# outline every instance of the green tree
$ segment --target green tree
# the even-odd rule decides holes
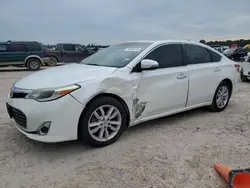
[[[203,38],[202,40],[201,38],[200,43],[206,44],[206,42]]]

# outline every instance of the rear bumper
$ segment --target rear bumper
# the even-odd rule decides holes
[[[50,62],[50,58],[48,57],[43,57],[45,58],[41,58],[42,62],[43,66],[44,65]]]

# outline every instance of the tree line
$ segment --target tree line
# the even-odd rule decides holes
[[[237,40],[233,40],[219,41],[211,41],[207,42],[203,39],[201,39],[200,42],[204,44],[211,45],[218,45],[227,46],[231,46],[232,44],[236,44],[241,47],[246,46],[244,45],[250,44],[250,40],[241,39]]]

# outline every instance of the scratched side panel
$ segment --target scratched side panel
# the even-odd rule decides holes
[[[74,97],[80,102],[84,105],[86,105],[90,100],[96,96],[101,93],[109,93],[117,95],[124,100],[129,110],[131,121],[132,124],[134,117],[135,119],[135,111],[133,108],[133,100],[136,96],[136,90],[138,86],[140,77],[136,74],[130,74],[131,69],[124,67],[126,68],[119,69],[115,72],[107,77],[103,78],[99,78],[81,83],[80,84],[83,89],[81,90],[77,90],[71,94]]]

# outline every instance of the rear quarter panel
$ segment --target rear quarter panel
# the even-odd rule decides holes
[[[223,58],[223,62],[221,66],[222,66],[221,73],[222,77],[221,80],[227,79],[231,80],[233,88],[232,89],[232,94],[234,94],[237,90],[239,75],[239,74],[236,68],[235,67],[236,62],[235,64],[235,62],[225,58]],[[218,84],[219,86],[219,83]]]

